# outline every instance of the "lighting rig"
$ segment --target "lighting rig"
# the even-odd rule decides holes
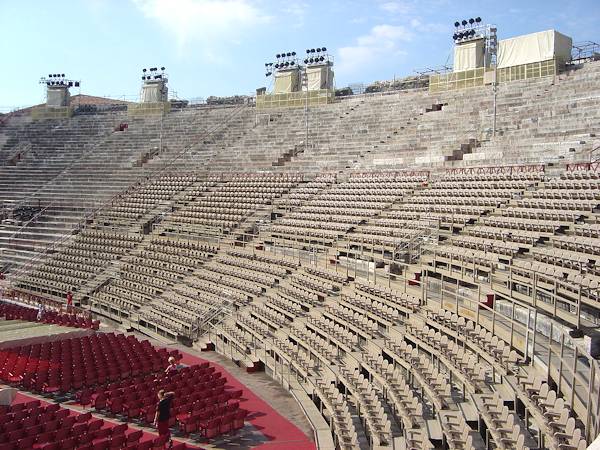
[[[465,19],[461,21],[457,21],[454,23],[455,31],[452,37],[455,43],[465,42],[474,40],[484,38],[486,34],[485,31],[486,26],[481,24],[482,20],[479,16],[475,18]]]
[[[39,83],[44,84],[48,86],[55,86],[76,87],[80,87],[80,81],[71,80],[66,78],[65,73],[61,74],[50,74],[46,77],[41,77]]]
[[[265,76],[267,77],[271,76],[275,73],[280,70],[291,69],[299,67],[298,59],[297,59],[295,50],[291,52],[284,52],[276,54],[275,57],[276,58],[275,63],[271,62],[265,63]]]
[[[485,39],[485,67],[495,66],[497,59],[497,48],[498,44],[497,37],[497,26],[483,23],[481,17],[477,17],[454,22],[455,30],[452,39],[456,45],[481,39]]]
[[[306,56],[304,60],[304,64],[308,66],[313,65],[320,65],[327,64],[331,63],[333,58],[327,52],[327,47],[319,47],[317,48],[306,49]]]
[[[156,80],[163,79],[167,80],[167,75],[165,72],[165,68],[164,66],[159,68],[155,67],[154,67],[147,69],[146,68],[142,69],[142,78],[141,76],[142,81],[148,81],[153,79]],[[158,73],[159,71],[160,69],[160,73]]]

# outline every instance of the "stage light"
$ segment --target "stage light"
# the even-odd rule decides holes
[[[74,84],[75,87],[79,87],[80,85],[80,84],[77,80]]]
[[[472,25],[475,23],[475,20],[472,18],[469,19],[469,24]]]
[[[276,69],[279,68],[279,64],[276,63],[274,66]]]
[[[289,52],[285,55],[288,57],[291,57],[291,52]]]
[[[292,53],[292,56],[296,56],[296,52],[294,50]]]
[[[315,48],[311,49],[311,53],[315,53],[315,49],[313,49]]]
[[[480,23],[482,21],[481,17],[476,17],[475,20],[476,23]]]
[[[307,64],[308,64],[308,59],[304,59],[304,63]]]
[[[473,28],[470,32],[470,34],[471,36],[475,36],[476,33],[474,29]]]
[[[276,54],[276,58],[280,58],[281,55],[280,54]]]
[[[460,22],[456,21],[454,24],[454,25],[457,29],[460,25]]]
[[[161,67],[161,71],[164,71],[165,69],[165,67]]]
[[[73,82],[68,82],[68,86],[71,87],[73,87]]]
[[[324,52],[328,50],[327,49],[326,47],[322,47],[322,51]]]
[[[322,55],[320,58],[320,61],[324,61],[325,59],[324,55],[323,57]]]
[[[306,49],[306,53],[309,54],[310,53],[310,49]]]
[[[310,63],[314,63],[314,58],[311,57],[309,60]]]
[[[291,61],[290,64],[292,66],[294,66],[295,65],[295,61]]]
[[[466,26],[468,22],[466,20],[462,20],[462,25],[465,26]]]

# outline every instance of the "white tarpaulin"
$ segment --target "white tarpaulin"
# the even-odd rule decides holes
[[[168,95],[168,89],[164,83],[165,82],[146,82],[142,87],[141,96],[141,103],[155,103],[167,101]]]
[[[479,39],[477,40],[458,44],[454,48],[454,58],[453,71],[456,72],[469,70],[484,66],[485,48],[483,39]]]
[[[321,65],[317,66],[307,67],[306,72],[307,76],[308,90],[315,90],[328,89],[332,87],[333,76],[333,72],[329,65]]]
[[[572,45],[572,39],[554,30],[545,31],[529,34],[499,41],[498,48],[498,68],[508,67],[544,61],[552,59],[556,59],[564,63],[570,60]]]
[[[294,92],[298,91],[298,70],[290,70],[280,71],[275,74],[274,94],[281,94]]]

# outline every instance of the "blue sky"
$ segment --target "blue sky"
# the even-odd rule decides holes
[[[326,46],[335,56],[336,86],[409,75],[416,69],[441,66],[448,61],[452,52],[451,36],[454,20],[477,16],[497,25],[500,39],[553,28],[573,37],[574,42],[589,40],[600,42],[600,0],[522,0],[518,1],[391,0],[122,0],[0,0],[0,64],[5,78],[0,87],[0,111],[8,107],[35,104],[44,100],[44,90],[37,82],[44,74],[60,72],[82,81],[81,92],[90,95],[135,98],[139,91],[142,67],[165,66],[170,76],[170,89],[186,99],[215,95],[249,94],[257,87],[268,85],[264,75],[264,63],[272,60],[275,53],[294,50],[301,53],[308,47]]]

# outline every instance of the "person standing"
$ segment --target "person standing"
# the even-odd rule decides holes
[[[43,305],[40,301],[38,304],[37,321],[41,321],[43,317],[44,309]]]
[[[71,291],[68,291],[67,294],[66,298],[67,304],[67,313],[71,314],[72,313],[73,301],[73,296]]]
[[[166,392],[162,389],[158,391],[158,400],[154,422],[154,424],[158,430],[159,436],[166,436],[169,440],[169,448],[172,444],[171,436],[169,426],[169,422],[171,411],[171,406],[174,396],[174,392]]]

